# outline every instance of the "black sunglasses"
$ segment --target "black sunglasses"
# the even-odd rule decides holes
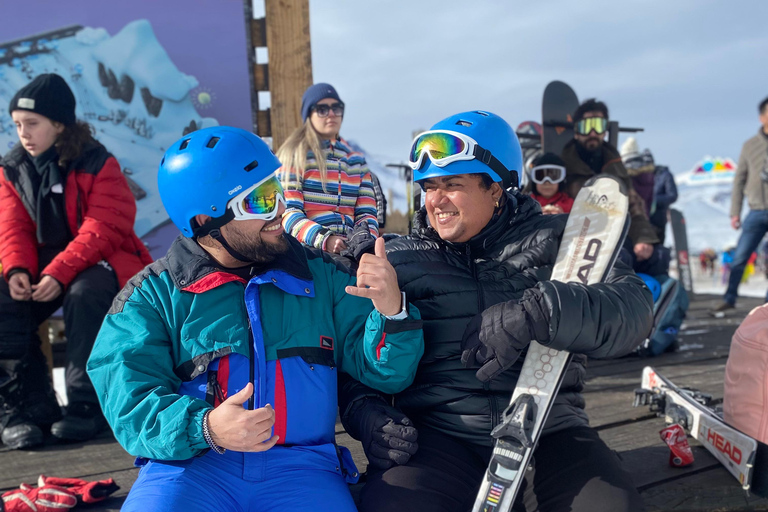
[[[345,107],[343,103],[336,103],[329,105],[321,104],[313,106],[312,110],[317,113],[318,117],[323,118],[328,116],[331,110],[336,116],[343,117],[344,109]]]

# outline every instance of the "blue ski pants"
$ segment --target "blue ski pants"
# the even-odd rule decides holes
[[[344,477],[334,461],[335,456],[299,447],[275,447],[265,452],[245,454],[227,451],[223,456],[210,451],[203,456],[183,461],[149,461],[144,464],[121,510],[125,512],[216,512],[295,512],[311,510],[318,512],[357,512]]]
[[[738,241],[729,277],[728,287],[724,297],[724,301],[730,304],[735,305],[738,294],[738,288],[748,261],[752,254],[757,248],[768,230],[768,210],[751,210],[744,220],[741,227],[742,231],[741,235]],[[768,303],[768,294],[765,299]]]

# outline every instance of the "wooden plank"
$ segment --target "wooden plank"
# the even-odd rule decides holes
[[[270,109],[265,110],[261,110],[257,111],[257,135],[260,137],[268,137],[272,136],[271,123]],[[273,142],[273,148],[275,148],[274,141]]]
[[[263,47],[267,47],[266,31],[266,27],[265,18],[259,18],[257,19],[253,19],[251,23],[251,38],[253,48]]]
[[[624,467],[631,475],[636,486],[641,489],[646,489],[714,467],[720,466],[719,462],[704,448],[694,439],[689,438],[689,443],[692,448],[694,456],[694,464],[683,468],[674,468],[668,464],[669,450],[661,439],[659,432],[665,425],[662,418],[654,418],[643,421],[599,431],[600,438],[612,449],[618,452]],[[740,488],[739,483],[728,474],[735,487]]]
[[[647,406],[636,408],[632,407],[635,389],[640,387],[641,370],[589,379],[583,394],[586,402],[586,410],[592,426],[597,428],[614,423],[632,421],[652,416]],[[723,396],[724,360],[719,359],[691,364],[668,365],[659,358],[645,361],[680,386],[696,388],[705,393],[710,393],[718,402]]]
[[[266,36],[269,53],[269,84],[271,107],[271,132],[273,140],[273,148],[277,149],[301,123],[300,104],[302,94],[312,83],[312,70],[308,0],[265,0]]]
[[[621,366],[633,366],[642,368],[648,360],[654,361],[661,358],[671,363],[683,363],[710,358],[727,358],[732,336],[735,331],[751,309],[762,304],[761,299],[749,298],[741,298],[737,309],[726,317],[721,319],[712,318],[708,313],[709,309],[723,299],[715,296],[697,296],[696,300],[692,302],[679,337],[681,345],[690,349],[662,355],[657,358],[644,359],[631,357],[607,360],[589,360],[588,368],[590,376],[609,374],[615,371],[609,367]],[[700,348],[693,348],[697,345],[704,345]]]
[[[720,512],[741,511],[768,511],[768,499],[758,497],[754,495],[748,496],[728,472],[721,465],[706,471],[678,480],[671,481],[662,485],[641,492],[648,512],[671,511],[716,511]]]
[[[36,450],[11,450],[0,453],[0,490],[16,489],[21,482],[35,483],[40,474],[65,477],[90,479],[91,475],[109,473],[133,468],[134,457],[128,455],[114,439],[111,432],[105,432],[97,438],[86,443],[50,445]]]
[[[692,380],[701,381],[713,380],[722,382],[726,359],[718,358],[707,360],[693,361],[685,364],[671,363],[661,357],[653,359],[645,359],[645,366],[651,366],[664,376],[681,386],[692,386],[686,382]],[[632,369],[617,368],[618,373],[593,377],[588,376],[584,394],[591,394],[620,389],[634,389],[639,387],[641,383],[642,369]]]
[[[256,91],[269,91],[269,69],[268,64],[254,64],[254,86]]]

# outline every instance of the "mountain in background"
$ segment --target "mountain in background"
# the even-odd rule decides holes
[[[733,230],[730,224],[730,210],[735,164],[731,159],[706,157],[690,171],[676,174],[675,178],[678,189],[678,201],[671,206],[682,211],[686,220],[689,248],[690,253],[695,254],[709,247],[719,252],[736,244],[741,231]],[[671,234],[668,230],[667,240],[672,240]],[[742,211],[746,213],[747,209],[746,204]]]

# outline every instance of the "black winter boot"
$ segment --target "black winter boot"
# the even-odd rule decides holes
[[[41,445],[44,440],[43,428],[47,428],[54,422],[61,418],[61,411],[52,392],[48,393],[34,392],[25,395],[17,379],[5,377],[4,382],[0,383],[0,428],[2,432],[0,439],[5,446],[12,449],[18,449],[29,448]]]
[[[94,437],[106,427],[107,423],[100,408],[99,404],[87,402],[73,402],[67,408],[64,418],[51,426],[51,434],[58,439],[66,441],[85,441]]]

